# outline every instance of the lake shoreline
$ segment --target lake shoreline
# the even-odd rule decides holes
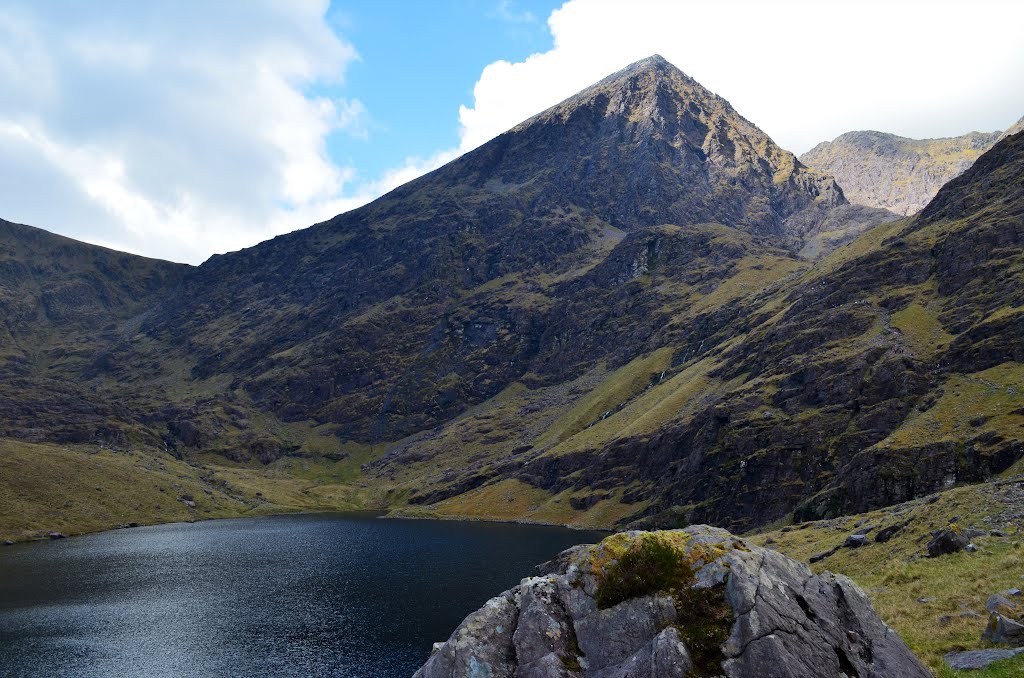
[[[302,515],[330,514],[345,515],[373,514],[376,518],[394,520],[453,522],[460,523],[482,523],[560,528],[583,532],[594,532],[615,533],[617,529],[602,527],[584,527],[572,525],[522,519],[513,519],[436,515],[419,515],[402,513],[402,509],[346,508],[300,508],[290,509],[281,506],[281,510],[226,515],[204,516],[186,520],[173,520],[119,525],[97,529],[73,530],[58,533],[61,537],[51,537],[48,532],[40,531],[34,535],[21,537],[17,535],[6,538],[13,543],[4,546],[65,540],[90,535],[175,524],[190,524],[220,520],[233,520],[251,518]]]

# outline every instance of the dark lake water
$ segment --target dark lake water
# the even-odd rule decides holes
[[[309,514],[168,525],[116,531],[51,542],[0,547],[0,676],[297,676],[408,677],[428,656],[433,642],[446,639],[466,614],[535,571],[532,567],[571,545],[599,540],[602,534],[550,527],[426,521],[384,520],[363,514]]]

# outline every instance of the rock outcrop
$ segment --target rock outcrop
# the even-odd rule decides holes
[[[930,675],[900,638],[877,617],[863,592],[847,578],[829,573],[814,575],[808,567],[772,551],[753,546],[721,529],[694,525],[683,530],[619,533],[598,544],[573,547],[539,569],[543,572],[491,600],[465,620],[446,643],[440,643],[414,678],[442,678],[469,676],[536,678],[581,676],[607,678],[723,675],[733,678],[801,677],[818,678],[823,676],[924,678]]]

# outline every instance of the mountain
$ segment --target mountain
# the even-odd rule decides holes
[[[436,426],[524,379],[537,384],[557,383],[610,359],[621,362],[647,347],[635,326],[665,321],[752,255],[799,265],[791,254],[845,200],[832,179],[807,169],[719,99],[658,56],[638,62],[431,174],[403,186],[369,206],[242,252],[212,259],[187,279],[181,295],[158,308],[142,329],[148,338],[175,347],[199,379],[231,378],[255,402],[286,420],[312,419],[337,426],[340,435],[364,442],[392,441]],[[594,296],[618,295],[618,284],[643,275],[657,261],[666,223],[688,235],[663,240],[694,253],[688,287],[669,286],[616,311],[594,304]],[[718,232],[697,225],[718,224]]]
[[[915,218],[896,221],[884,210],[850,205],[832,177],[807,167],[717,97],[658,56],[637,62],[454,161],[356,211],[194,267],[175,266],[74,243],[75,263],[62,260],[65,239],[12,229],[12,256],[52,301],[82,309],[57,322],[37,311],[17,330],[43,351],[8,342],[19,381],[0,385],[3,437],[68,447],[61,454],[87,454],[98,445],[155,465],[176,456],[183,480],[223,498],[218,510],[370,506],[417,515],[496,518],[607,526],[712,522],[740,529],[901,501],[949,482],[982,479],[1019,459],[1018,332],[1016,309],[1020,136],[1008,136]],[[32,299],[12,283],[3,298]],[[22,241],[36,237],[43,245],[29,252]]]
[[[965,171],[983,153],[1002,137],[1000,132],[983,133],[973,132],[958,137],[916,140],[876,131],[857,131],[846,133],[829,142],[822,142],[799,157],[801,162],[834,176],[849,200],[855,204],[886,209],[903,216],[911,215],[921,210],[943,185]]]

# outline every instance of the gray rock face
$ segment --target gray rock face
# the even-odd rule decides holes
[[[1004,659],[1008,659],[1024,652],[1024,648],[1017,648],[1013,649],[997,649],[977,650],[955,653],[950,653],[944,656],[944,660],[952,669],[961,670],[977,670],[985,668],[990,664]]]
[[[693,666],[689,653],[676,628],[669,626],[661,631],[650,641],[645,643],[631,656],[611,666],[595,670],[587,669],[584,675],[596,678],[684,678],[692,670]]]
[[[874,539],[878,543],[886,543],[905,526],[902,524],[895,524],[883,528],[876,533]]]
[[[972,132],[961,137],[915,140],[875,131],[847,132],[830,142],[824,142],[800,156],[800,162],[833,175],[849,200],[855,204],[887,209],[902,216],[913,214],[923,208],[944,184],[964,172],[983,153],[1002,138],[999,132],[984,133]]]
[[[815,554],[810,557],[809,562],[813,564],[832,556],[837,552],[838,552],[841,546],[837,546],[829,550]]]
[[[516,676],[572,675],[558,670],[565,668],[559,657],[571,656],[575,649],[571,621],[558,600],[558,593],[553,581],[543,578],[524,581],[519,602],[520,612],[512,640],[518,665]]]
[[[848,578],[828,573],[813,576],[807,566],[772,551],[762,551],[734,561],[727,587],[728,599],[738,617],[725,650],[724,673],[731,678],[758,676],[764,678],[837,676],[841,675],[866,677],[930,675],[896,634],[877,617],[863,592]]]
[[[848,536],[845,542],[845,547],[856,548],[868,545],[869,541],[867,535],[857,533],[859,534],[853,534]]]
[[[435,647],[435,651],[426,665],[415,675],[436,676],[510,677],[516,675],[517,661],[512,636],[519,614],[519,596],[508,592],[490,600],[481,608],[466,618],[447,642]],[[560,675],[554,673],[540,675]]]
[[[1016,610],[1018,606],[1015,602],[1011,601],[1005,594],[995,594],[997,595],[990,596],[986,603],[986,609],[990,612],[1012,612]]]
[[[591,674],[605,676],[619,675],[618,671],[625,665],[633,663],[639,653],[650,653],[652,641],[660,632],[675,620],[676,615],[672,600],[669,596],[646,596],[626,601],[609,609],[596,611],[576,621],[577,640]]]
[[[653,539],[671,545],[692,570],[691,589],[713,597],[732,617],[724,622],[723,646],[712,649],[710,670],[730,678],[749,678],[842,676],[864,678],[902,677],[927,678],[930,674],[900,638],[877,617],[863,592],[847,578],[829,573],[814,575],[808,567],[772,551],[750,545],[721,529],[694,525],[684,530],[621,533],[598,544],[572,548],[540,568],[542,576],[525,579],[517,586],[495,598],[465,620],[447,642],[440,644],[414,678],[495,677],[678,678],[703,674],[698,662],[709,660],[686,645],[694,618],[687,613],[687,592],[648,591],[600,609],[597,602],[619,562]]]

